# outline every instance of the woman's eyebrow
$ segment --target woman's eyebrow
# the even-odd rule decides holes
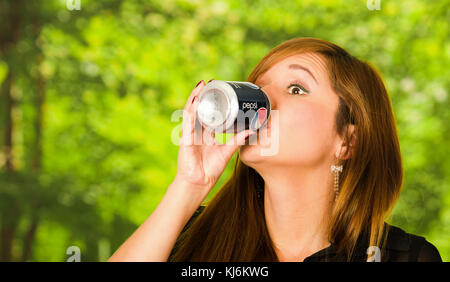
[[[290,64],[288,68],[291,69],[298,69],[303,70],[310,74],[317,84],[317,81],[313,74],[312,73],[309,69],[298,64]]]

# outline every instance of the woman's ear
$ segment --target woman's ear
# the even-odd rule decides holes
[[[339,144],[335,154],[336,158],[339,159],[345,160],[351,158],[353,149],[356,143],[356,129],[355,125],[351,124],[350,123],[347,127],[347,134],[344,140]]]

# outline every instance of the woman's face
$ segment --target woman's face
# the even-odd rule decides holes
[[[338,97],[332,89],[324,61],[318,55],[311,53],[305,53],[286,58],[273,66],[258,78],[255,84],[259,85],[269,96],[272,110],[278,111],[278,122],[275,113],[271,114],[267,128],[263,129],[258,133],[257,140],[250,139],[250,143],[255,145],[245,145],[240,148],[240,158],[246,165],[253,167],[258,164],[284,166],[316,166],[333,160],[340,139],[336,132],[335,125],[335,116],[338,106]],[[274,142],[278,142],[277,149]]]

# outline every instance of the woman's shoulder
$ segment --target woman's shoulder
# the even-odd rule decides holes
[[[430,262],[441,262],[442,260],[438,250],[434,245],[425,239],[425,237],[408,233],[399,227],[386,224],[388,228],[388,235],[386,244],[386,248],[388,252],[388,261],[407,261]]]

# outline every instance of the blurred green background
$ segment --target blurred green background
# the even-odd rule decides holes
[[[284,41],[296,37],[319,37],[342,46],[352,54],[370,62],[380,71],[389,89],[398,127],[405,172],[404,187],[391,222],[411,233],[421,235],[437,246],[444,260],[450,261],[450,138],[449,94],[450,82],[449,1],[391,0],[372,1],[336,0],[271,1],[253,0],[146,0],[81,0],[80,9],[64,0],[0,0],[0,254],[0,261],[66,261],[70,255],[65,252],[71,246],[80,247],[82,261],[105,261],[119,246],[151,213],[161,199],[176,173],[177,147],[171,140],[172,131],[182,120],[171,121],[172,112],[183,107],[188,96],[200,79],[245,80],[258,61],[272,48]],[[231,161],[209,198],[229,176],[233,165]]]

